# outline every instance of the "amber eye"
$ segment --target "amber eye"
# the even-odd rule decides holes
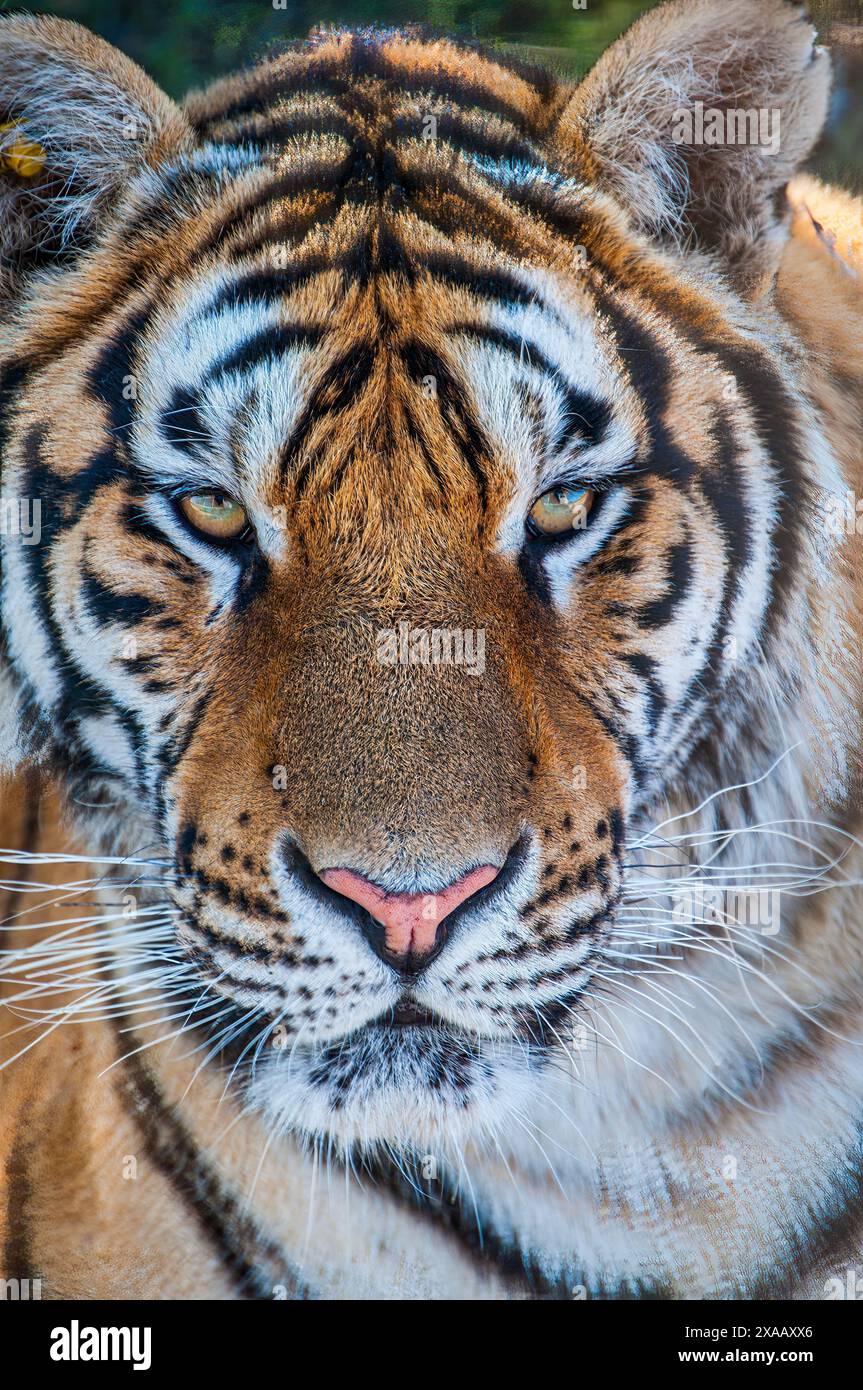
[[[240,504],[223,492],[213,490],[194,494],[188,494],[179,498],[179,506],[185,517],[197,530],[216,539],[230,540],[239,538],[248,527],[248,516]]]
[[[535,534],[548,537],[558,537],[585,527],[595,496],[593,492],[587,489],[567,487],[557,487],[543,494],[534,504],[529,513],[529,524]]]

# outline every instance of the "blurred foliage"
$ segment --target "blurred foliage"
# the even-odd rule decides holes
[[[576,75],[584,74],[609,43],[637,16],[652,5],[652,0],[586,0],[586,9],[573,9],[573,0],[395,0],[208,0],[165,0],[151,5],[135,0],[52,0],[40,6],[37,0],[33,7],[84,23],[134,58],[174,96],[248,63],[285,40],[302,37],[318,24],[395,26],[422,22],[439,30],[478,38],[497,46],[518,47],[525,55]],[[810,0],[809,10],[823,37],[841,41],[836,46],[838,78],[828,131],[812,163],[823,177],[863,190],[863,0]],[[0,8],[14,10],[23,7],[14,0],[0,0]]]
[[[855,44],[834,46],[834,65],[836,77],[828,127],[811,161],[814,172],[827,181],[863,194],[863,20]]]
[[[304,37],[315,25],[392,26],[421,22],[441,31],[475,37],[494,44],[528,45],[584,72],[614,37],[651,4],[651,0],[587,0],[587,9],[574,10],[571,0],[551,0],[543,5],[534,0],[208,0],[163,0],[162,4],[143,5],[132,0],[55,0],[36,8],[84,23],[134,57],[173,95],[248,63],[279,42]],[[12,0],[1,8],[19,8]]]

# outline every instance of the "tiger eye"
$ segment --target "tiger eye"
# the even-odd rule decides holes
[[[214,490],[182,496],[178,501],[185,518],[199,531],[214,538],[226,540],[238,538],[248,526],[248,517],[244,508],[232,498],[222,492]]]
[[[529,522],[534,532],[548,537],[560,536],[570,531],[581,529],[585,526],[596,494],[586,488],[557,487],[543,494],[534,504],[529,513]]]

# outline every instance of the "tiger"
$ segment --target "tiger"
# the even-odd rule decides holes
[[[497,48],[416,28],[323,28],[174,103],[128,58],[77,24],[51,17],[0,17],[2,496],[0,927],[0,1276],[48,1299],[456,1301],[839,1298],[863,1274],[861,790],[863,387],[863,203],[804,170],[828,112],[831,61],[802,10],[781,0],[672,0],[644,13],[580,81]]]

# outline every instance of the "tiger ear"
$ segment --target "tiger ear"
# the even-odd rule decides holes
[[[826,51],[814,46],[814,32],[802,10],[781,0],[674,0],[646,14],[607,50],[565,106],[557,136],[581,172],[625,207],[641,232],[677,247],[699,247],[717,254],[732,277],[750,292],[773,275],[785,236],[784,187],[817,140],[827,112],[831,66]]]
[[[0,294],[14,286],[17,276],[33,265],[86,244],[104,214],[134,172],[169,156],[191,138],[187,122],[173,102],[128,58],[77,24],[51,17],[14,15],[0,18]]]
[[[109,209],[134,173],[172,157],[193,141],[186,118],[132,61],[75,23],[46,16],[0,16],[0,321],[5,320],[4,302],[15,296],[25,273],[42,264],[51,264],[88,244]],[[44,749],[46,732],[12,673],[0,627],[0,773],[37,758]],[[0,565],[2,569],[5,518],[0,514]],[[0,472],[0,504],[4,500]]]

